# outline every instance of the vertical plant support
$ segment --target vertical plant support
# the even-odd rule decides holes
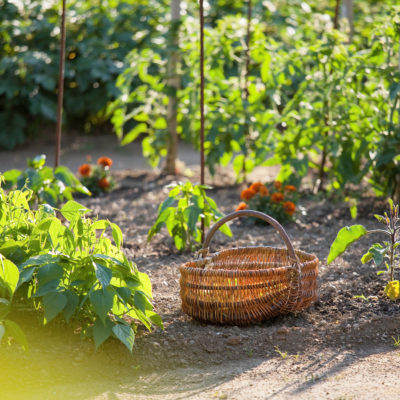
[[[59,166],[60,160],[61,141],[62,129],[62,112],[63,104],[64,82],[65,56],[66,31],[65,24],[66,4],[66,0],[62,0],[61,25],[60,53],[59,64],[58,96],[57,107],[56,139],[55,160],[55,167]]]
[[[168,79],[167,84],[169,95],[169,99],[167,111],[168,143],[166,161],[164,169],[165,174],[176,175],[176,163],[178,142],[177,127],[177,92],[179,88],[179,78],[177,70],[179,59],[179,38],[180,16],[180,0],[171,0],[171,22],[169,36],[170,57],[168,61]]]
[[[199,0],[200,35],[200,184],[204,185],[205,181],[204,176],[205,163],[204,150],[204,9],[203,0]],[[201,220],[201,225],[202,243],[204,242],[205,232],[204,216]]]
[[[246,38],[245,61],[244,86],[244,92],[245,114],[245,118],[246,118],[244,130],[245,140],[249,133],[248,114],[248,102],[249,92],[248,88],[249,82],[250,58],[250,44],[251,34],[250,30],[251,26],[252,10],[252,0],[248,0],[247,15],[247,33]],[[246,144],[245,154],[244,154],[242,170],[244,181],[246,181],[246,170],[247,150],[247,146]]]
[[[340,5],[340,0],[336,0],[335,12],[334,17],[334,29],[338,29],[339,25],[339,21]]]

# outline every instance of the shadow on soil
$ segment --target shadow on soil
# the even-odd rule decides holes
[[[96,399],[182,399],[199,398],[203,394],[210,398],[218,398],[218,387],[235,380],[235,385],[244,390],[244,386],[236,381],[267,382],[272,378],[274,382],[263,398],[268,399],[278,398],[283,395],[300,395],[311,387],[340,374],[343,369],[369,355],[390,351],[389,346],[383,347],[360,346],[356,348],[333,349],[322,346],[317,351],[309,352],[301,346],[291,344],[289,352],[282,343],[280,353],[275,345],[265,343],[265,357],[241,353],[236,360],[223,355],[215,362],[200,357],[200,362],[195,365],[180,364],[179,361],[164,364],[165,356],[158,358],[151,348],[143,355],[131,354],[121,345],[114,341],[106,343],[97,353],[89,340],[81,340],[79,334],[74,334],[65,325],[54,323],[50,328],[43,328],[37,318],[30,315],[18,316],[17,320],[27,333],[30,346],[30,353],[25,353],[14,345],[9,347],[4,346],[0,348],[0,375],[1,399]],[[276,379],[281,373],[289,379]],[[186,359],[184,350],[181,358]],[[139,353],[143,353],[143,348],[139,348]],[[168,347],[165,351],[168,357]]]

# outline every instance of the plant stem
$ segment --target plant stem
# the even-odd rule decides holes
[[[396,231],[394,229],[392,230],[391,231],[391,236],[390,255],[390,281],[393,281],[394,279],[394,248]]]

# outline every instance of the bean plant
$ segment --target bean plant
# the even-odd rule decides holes
[[[201,243],[202,239],[202,234],[200,228],[201,219],[203,219],[205,227],[209,227],[211,223],[216,221],[224,215],[218,209],[215,201],[206,195],[206,190],[211,188],[205,185],[195,185],[189,182],[171,185],[167,199],[163,201],[159,207],[157,219],[149,231],[147,240],[151,240],[155,234],[159,233],[163,226],[166,226],[169,234],[173,239],[175,245],[178,250],[191,249],[195,247],[195,243]],[[228,236],[232,235],[230,229],[227,225],[223,225],[219,230]]]
[[[56,209],[46,204],[42,205],[36,210],[31,210],[29,204],[33,192],[14,190],[7,194],[0,188],[0,255],[7,265],[15,265],[17,269],[8,266],[14,275],[13,286],[24,302],[31,302],[35,308],[43,310],[44,323],[47,324],[57,317],[63,318],[68,322],[72,319],[78,320],[87,336],[93,337],[96,347],[112,336],[119,340],[131,351],[133,347],[136,329],[136,322],[140,322],[150,331],[152,323],[162,328],[162,320],[153,310],[151,302],[152,293],[149,277],[139,271],[133,262],[128,260],[122,250],[123,238],[120,228],[115,224],[107,220],[92,219],[85,216],[90,210],[73,200],[68,201],[59,211],[63,219],[56,217]],[[2,303],[7,305],[10,299],[2,296]],[[107,228],[111,231],[112,241],[106,233]]]

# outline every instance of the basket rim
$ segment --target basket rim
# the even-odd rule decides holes
[[[214,269],[206,269],[204,268],[207,263],[213,262],[214,258],[224,253],[224,252],[233,251],[233,252],[247,250],[258,250],[262,249],[269,250],[279,250],[288,253],[287,248],[267,246],[248,246],[244,247],[238,247],[223,249],[219,251],[205,255],[205,256],[197,259],[188,261],[179,267],[180,272],[186,272],[204,275],[215,275],[242,276],[270,274],[274,271],[291,270],[298,272],[296,266],[288,264],[275,264],[277,265],[266,268],[258,269],[250,268],[245,270],[220,268]],[[319,260],[314,253],[309,253],[299,250],[295,250],[296,255],[310,257],[310,260],[299,262],[300,269],[316,263],[318,266]],[[202,267],[188,266],[191,263],[201,263],[201,262],[205,263]]]

